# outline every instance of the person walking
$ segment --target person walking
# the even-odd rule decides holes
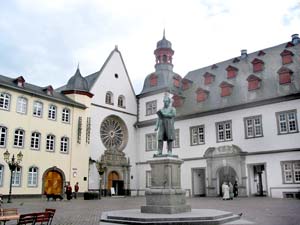
[[[77,199],[77,194],[79,190],[79,184],[77,181],[76,184],[74,186],[74,198]]]

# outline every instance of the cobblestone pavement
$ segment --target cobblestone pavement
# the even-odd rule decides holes
[[[101,214],[101,212],[106,211],[128,209],[140,208],[140,206],[145,204],[145,197],[106,197],[99,200],[83,200],[82,198],[74,199],[69,201],[65,200],[59,201],[48,201],[45,199],[13,199],[13,203],[4,203],[3,208],[13,207],[17,207],[20,213],[26,213],[44,211],[45,208],[56,208],[57,210],[52,225],[99,225],[99,221]],[[237,214],[239,213],[243,213],[242,218],[260,225],[300,225],[300,200],[292,199],[273,199],[265,197],[260,197],[238,198],[231,201],[224,201],[219,198],[188,198],[187,200],[192,208],[215,209],[230,211]],[[16,221],[11,221],[5,224],[16,224]]]

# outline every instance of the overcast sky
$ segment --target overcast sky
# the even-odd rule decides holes
[[[170,41],[175,52],[173,59],[174,71],[184,76],[190,71],[238,56],[241,49],[247,49],[248,53],[280,44],[291,40],[291,35],[295,33],[300,34],[300,0],[186,0],[182,1],[168,0],[47,0],[0,0],[0,74],[11,77],[23,76],[27,82],[42,86],[51,85],[56,88],[66,83],[74,73],[79,61],[81,73],[85,76],[99,70],[112,50],[117,45],[122,54],[130,77],[137,95],[141,90],[145,76],[154,71],[155,59],[153,53],[156,47],[156,43],[162,38],[164,27],[166,31],[166,38]]]

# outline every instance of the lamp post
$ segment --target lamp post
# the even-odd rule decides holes
[[[10,154],[7,149],[6,151],[3,155],[4,155],[4,159],[8,165],[11,173],[10,176],[10,183],[8,199],[7,203],[11,203],[11,199],[12,185],[12,181],[13,171],[15,171],[16,167],[17,169],[19,165],[22,160],[23,156],[23,153],[22,155],[21,150],[17,155],[17,159],[15,159],[14,153],[11,159],[9,159],[10,155]]]
[[[101,199],[101,196],[102,192],[101,194],[102,190],[102,186],[101,188],[102,184],[102,177],[101,177],[104,173],[105,172],[105,168],[102,167],[102,163],[98,162],[97,163],[97,168],[99,175],[99,187],[100,185],[99,190],[99,199]]]

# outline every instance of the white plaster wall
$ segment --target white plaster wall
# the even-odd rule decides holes
[[[247,165],[252,164],[256,164],[265,163],[266,165],[266,169],[265,167],[267,178],[267,186],[268,195],[274,197],[281,198],[283,197],[282,192],[290,192],[294,189],[300,190],[300,184],[284,184],[283,181],[282,171],[281,164],[282,161],[296,160],[300,160],[300,156],[299,152],[288,152],[286,153],[269,154],[257,155],[247,156],[246,159],[246,163]]]
[[[300,133],[282,135],[278,135],[277,127],[276,112],[291,110],[296,109],[297,111],[298,128],[299,130],[300,106],[300,100],[293,100],[280,103],[272,104],[251,108],[201,117],[191,119],[176,121],[175,124],[175,129],[180,128],[180,148],[174,148],[173,153],[184,159],[203,157],[206,150],[210,147],[216,147],[224,145],[238,145],[243,151],[250,152],[257,152],[278,150],[300,148]],[[244,121],[244,117],[256,116],[254,115],[262,115],[263,137],[250,139],[245,139]],[[270,162],[279,164],[279,165],[275,166],[280,173],[271,173],[267,171],[267,180],[269,188],[277,186],[281,183],[276,182],[278,176],[281,180],[281,168],[279,167],[282,155],[284,155],[286,160],[291,160],[295,159],[295,155],[287,154],[272,154],[264,155]],[[138,159],[139,162],[145,162],[152,157],[155,152],[156,151],[146,152],[145,135],[154,132],[154,125],[151,126],[139,128],[138,133],[139,140],[138,147],[140,151]],[[232,129],[233,141],[216,143],[216,131],[215,122],[227,121],[225,120],[232,120]],[[190,126],[205,125],[205,144],[193,146],[190,145]],[[198,160],[187,163],[184,163],[182,167],[182,187],[189,189],[191,188],[191,167],[188,167],[189,163],[195,162],[195,167],[199,167],[200,163],[205,166],[205,160]],[[261,160],[261,155],[256,155],[251,157]],[[293,154],[297,154],[299,159],[299,151]]]
[[[135,94],[131,86],[129,78],[126,73],[126,71],[121,59],[120,53],[114,50],[110,59],[105,66],[101,74],[96,81],[92,87],[91,91],[94,95],[92,102],[93,103],[114,109],[134,114],[137,114],[137,103],[136,99]],[[109,105],[105,103],[105,96],[108,91],[112,92],[114,96],[114,105]],[[121,95],[125,96],[125,101],[126,109],[118,107],[118,96]],[[118,74],[118,78],[115,78],[115,74]]]
[[[152,101],[156,100],[157,102],[157,110],[161,109],[163,106],[163,99],[165,95],[164,91],[163,93],[159,93],[154,95],[144,97],[139,99],[139,121],[143,121],[152,119],[156,119],[157,117],[157,115],[155,114],[146,116],[146,103]]]
[[[126,146],[123,151],[127,155],[125,156],[130,158],[130,162],[132,166],[131,169],[131,174],[133,175],[133,179],[130,181],[132,188],[137,188],[135,187],[136,183],[135,180],[136,178],[135,173],[136,151],[136,128],[133,126],[136,122],[136,116],[126,114],[95,106],[91,106],[91,111],[91,158],[95,160],[100,160],[101,155],[103,154],[106,149],[101,140],[100,135],[100,127],[103,120],[107,117],[113,115],[120,117],[126,125],[128,132],[128,141]],[[95,189],[99,188],[99,180],[97,170],[94,168],[90,169],[90,173],[91,177],[89,179],[89,189]]]

